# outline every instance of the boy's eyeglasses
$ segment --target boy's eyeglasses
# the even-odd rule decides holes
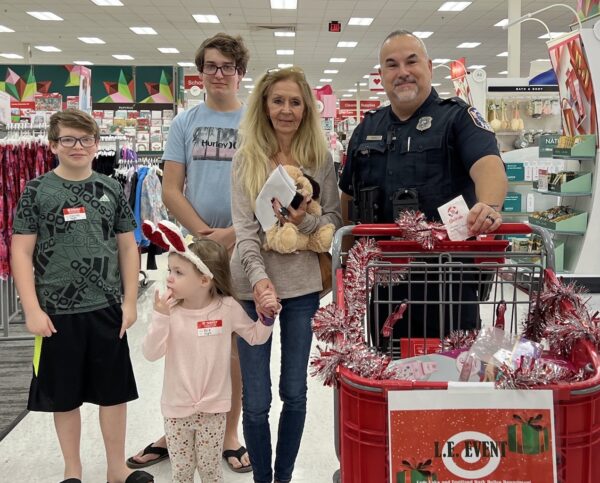
[[[220,70],[223,76],[232,76],[238,73],[238,67],[234,65],[229,65],[218,66],[214,64],[204,64],[201,69],[200,72],[204,74],[211,75],[216,75],[217,71]]]
[[[79,138],[74,137],[70,136],[57,137],[56,141],[63,147],[68,148],[74,148],[78,141],[83,148],[88,148],[93,147],[96,143],[96,138],[93,136],[86,136]]]

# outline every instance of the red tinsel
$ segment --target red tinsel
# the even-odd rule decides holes
[[[409,240],[418,242],[421,246],[427,250],[433,250],[439,241],[448,240],[448,236],[447,231],[443,224],[436,222],[428,222],[422,212],[418,211],[412,211],[409,210],[401,212],[399,216],[395,221],[400,229],[402,238]]]
[[[579,381],[585,379],[583,369],[576,372],[563,365],[542,359],[538,359],[529,364],[521,364],[519,368],[514,369],[506,365],[501,367],[495,384],[497,388],[506,389],[528,389],[548,385],[562,384]]]
[[[440,346],[440,349],[447,350],[454,350],[467,349],[471,347],[477,338],[479,334],[479,330],[475,329],[476,330],[459,330],[451,331],[443,340]]]
[[[318,340],[329,344],[333,344],[341,339],[351,342],[359,341],[362,337],[362,326],[346,316],[344,312],[333,303],[327,305],[318,309],[313,318],[312,323],[313,332]]]

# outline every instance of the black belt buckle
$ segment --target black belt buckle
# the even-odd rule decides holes
[[[396,220],[402,211],[412,210],[413,211],[418,211],[419,209],[418,191],[414,188],[399,188],[393,195],[392,201],[393,213],[393,219]]]

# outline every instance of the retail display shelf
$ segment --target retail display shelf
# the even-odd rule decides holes
[[[562,192],[552,191],[533,189],[532,191],[543,195],[547,195],[559,197],[570,197],[587,196],[591,196],[592,192],[591,191],[583,192]]]
[[[532,181],[510,181],[509,179],[508,184],[511,185],[531,185],[532,183]]]
[[[506,211],[502,211],[500,212],[503,217],[512,216],[526,216],[531,215],[531,212],[516,212]]]

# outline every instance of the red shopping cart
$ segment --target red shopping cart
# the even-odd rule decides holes
[[[539,252],[525,253],[506,251],[509,241],[494,239],[459,242],[444,242],[431,251],[424,251],[417,243],[392,239],[401,234],[396,224],[347,226],[336,233],[333,244],[333,287],[334,301],[340,308],[345,305],[342,266],[342,240],[344,236],[375,237],[382,255],[366,265],[367,279],[371,276],[374,281],[366,314],[365,331],[368,343],[395,358],[405,357],[439,347],[441,337],[450,330],[461,329],[465,315],[472,316],[475,310],[476,326],[494,321],[500,304],[505,308],[505,329],[515,333],[542,288],[545,267],[552,269],[554,265],[553,241],[545,229],[524,224],[503,224],[495,235],[535,234],[543,240]],[[374,380],[361,377],[345,367],[339,367],[335,397],[335,444],[341,470],[334,475],[334,481],[346,483],[388,483],[389,467],[387,413],[387,395],[389,391],[416,390],[446,390],[449,383],[400,380]],[[595,349],[589,343],[582,343],[572,355],[577,362],[585,362],[593,371],[593,376],[582,382],[544,387],[553,391],[558,482],[571,483],[600,482],[600,359]],[[385,339],[380,337],[381,320],[402,302],[407,305],[402,322],[407,328],[399,338],[395,334]],[[388,287],[392,285],[404,287],[400,295]],[[433,327],[426,321],[433,313],[437,319]],[[476,293],[476,298],[462,296],[470,291]]]

